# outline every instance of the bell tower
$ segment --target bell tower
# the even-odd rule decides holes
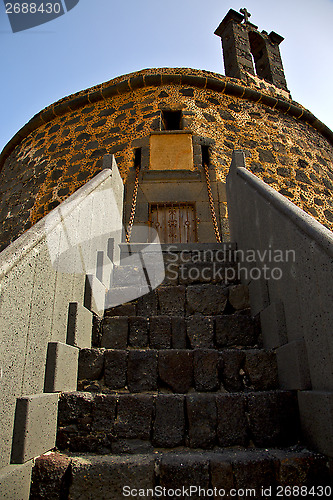
[[[260,32],[257,26],[248,21],[251,15],[244,7],[239,13],[231,8],[214,33],[221,38],[222,44],[225,72],[226,76],[232,77],[242,80],[246,80],[247,73],[257,76],[283,90],[288,91],[279,46],[284,39],[283,37],[273,31],[269,34],[265,31]]]

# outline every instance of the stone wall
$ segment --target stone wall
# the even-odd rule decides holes
[[[161,109],[181,109],[183,114],[183,128],[200,137],[211,139],[210,160],[216,179],[224,183],[233,149],[242,148],[247,152],[249,169],[258,176],[328,227],[333,229],[333,201],[332,132],[308,112],[273,86],[249,75],[247,86],[241,87],[238,80],[199,70],[167,69],[145,70],[121,77],[94,88],[82,91],[57,102],[37,115],[10,141],[1,154],[0,194],[1,198],[0,213],[1,229],[0,250],[40,219],[101,170],[103,154],[115,154],[122,178],[126,182],[127,174],[134,163],[134,150],[138,140],[149,136],[152,131],[161,130]]]

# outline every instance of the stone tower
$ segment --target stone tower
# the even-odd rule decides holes
[[[231,8],[215,32],[215,34],[221,37],[226,76],[237,78],[246,82],[248,74],[255,75],[264,80],[283,90],[288,91],[285,77],[279,48],[279,44],[283,41],[283,37],[272,31],[269,35],[265,31],[259,32],[257,26],[249,22],[250,13],[245,9],[241,9],[240,14]]]

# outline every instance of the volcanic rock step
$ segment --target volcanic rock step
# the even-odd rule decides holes
[[[81,349],[79,360],[79,376],[78,389],[86,391],[105,392],[112,390],[126,390],[134,393],[146,391],[159,391],[181,393],[185,393],[192,390],[203,392],[221,390],[231,392],[255,390],[263,391],[278,388],[278,379],[275,353],[271,351],[253,349],[245,350],[227,349],[220,351],[210,349],[178,350],[171,349],[165,350],[123,350]]]
[[[240,284],[236,284],[228,286],[221,284],[203,283],[205,284],[187,285],[189,286],[181,285],[160,286],[151,292],[141,296],[137,299],[130,302],[131,306],[127,304],[126,307],[130,312],[129,316],[133,316],[137,315],[146,317],[156,315],[174,315],[178,316],[191,315],[197,313],[207,315],[217,315],[232,311],[244,309],[249,307],[248,287]],[[127,291],[132,289],[129,287],[118,287],[110,289],[110,296],[114,295],[113,300],[121,304],[127,303],[128,297]],[[105,315],[124,315],[120,313],[113,313],[112,311],[120,311],[125,307],[121,305],[106,311]]]
[[[196,314],[188,317],[163,315],[146,317],[142,316],[121,316],[105,317],[103,322],[100,346],[112,349],[141,348],[166,349],[173,348],[177,349],[194,348],[218,348],[238,346],[260,346],[262,342],[260,329],[256,320],[252,319],[247,309],[233,314],[215,316]]]
[[[80,392],[62,394],[59,403],[57,446],[62,450],[104,453],[140,453],[153,450],[153,448],[173,448],[181,446],[198,449],[211,449],[215,447],[242,446],[254,445],[258,447],[282,447],[296,444],[299,437],[299,426],[297,400],[295,393],[288,391],[268,391],[256,393],[200,393],[183,395],[169,394],[96,394]]]
[[[304,486],[310,488],[316,485],[324,486],[330,484],[328,460],[317,454],[297,449],[277,450],[273,449],[244,451],[231,449],[223,452],[177,452],[119,456],[115,455],[87,455],[52,453],[40,457],[36,459],[32,477],[31,500],[38,499],[68,498],[73,499],[123,500],[124,487],[129,485],[132,490],[162,488],[166,488],[165,498],[178,498],[170,491],[192,487],[221,490],[215,495],[208,498],[235,498],[234,490],[254,490],[249,498],[276,498],[277,487]],[[262,495],[262,488],[272,488],[270,496]],[[192,500],[204,497],[193,490]],[[157,497],[145,495],[149,498]]]
[[[160,263],[157,265],[150,265],[147,271],[150,278],[154,283],[164,279],[163,283],[166,285],[171,284],[175,285],[180,284],[184,285],[198,283],[232,283],[237,281],[237,264],[234,262],[183,261],[173,257],[164,258],[164,269]],[[125,265],[115,266],[113,270],[112,282],[114,287],[135,286],[145,286],[147,283],[145,274],[142,271],[139,260],[137,265]]]
[[[202,254],[197,258],[186,255],[172,254],[163,254],[163,262],[159,256],[152,254],[146,256],[146,268],[142,269],[142,264],[139,254],[122,260],[122,265],[114,266],[109,290],[106,296],[106,307],[109,308],[129,301],[141,295],[146,295],[149,291],[149,285],[153,284],[153,288],[159,284],[158,289],[168,288],[173,285],[173,295],[176,300],[173,305],[167,300],[166,306],[179,309],[179,299],[181,300],[187,285],[197,286],[201,284],[209,287],[210,292],[216,296],[213,301],[217,299],[217,294],[222,288],[226,288],[226,297],[221,300],[220,308],[224,308],[228,294],[227,286],[239,283],[237,263],[230,261],[230,256],[226,257],[224,253],[220,256],[220,260],[212,261],[212,254],[208,258]],[[166,301],[163,292],[158,292],[162,303]],[[131,265],[123,264],[131,261]],[[215,286],[220,285],[218,290]]]

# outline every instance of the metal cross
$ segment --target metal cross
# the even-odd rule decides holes
[[[251,13],[248,12],[246,8],[241,8],[240,11],[244,16],[244,21],[246,25],[249,21],[250,16],[251,18]]]

